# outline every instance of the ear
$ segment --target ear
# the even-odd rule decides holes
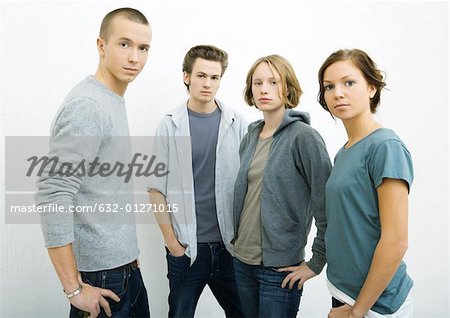
[[[97,49],[100,56],[104,56],[105,54],[105,42],[103,38],[99,37],[97,39]]]
[[[190,74],[188,74],[185,70],[183,73],[183,82],[187,85],[189,86],[190,84]]]
[[[376,87],[372,85],[369,85],[369,91],[368,89],[370,99],[372,99],[375,95],[377,91]]]

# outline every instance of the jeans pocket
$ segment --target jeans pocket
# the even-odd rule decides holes
[[[120,298],[120,302],[117,302],[112,299],[108,297],[105,297],[109,304],[112,312],[118,311],[122,305],[128,290],[129,272],[126,268],[122,270],[114,271],[106,271],[102,272],[102,282],[101,286],[102,288],[110,290]]]
[[[97,273],[99,272],[79,272],[81,273],[81,277],[83,282],[92,286],[99,286],[97,285],[96,284]]]
[[[187,255],[185,254],[178,256],[176,256],[170,253],[169,249],[165,246],[166,254],[169,257],[177,259],[177,258],[180,259],[184,257],[185,256]]]
[[[166,257],[168,269],[167,278],[168,278],[170,282],[178,281],[182,281],[186,275],[190,268],[190,258],[185,254],[179,257],[171,255],[167,250]]]

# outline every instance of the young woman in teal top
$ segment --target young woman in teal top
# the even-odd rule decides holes
[[[334,167],[326,185],[326,211],[328,226],[325,236],[328,286],[333,298],[333,307],[330,311],[328,318],[347,317],[388,317],[395,318],[412,316],[412,301],[409,295],[413,282],[406,272],[406,266],[402,259],[408,247],[408,196],[413,177],[412,163],[410,154],[403,143],[394,132],[381,126],[373,117],[380,100],[380,94],[385,85],[383,77],[370,57],[362,50],[339,50],[328,57],[319,70],[319,78],[320,90],[318,99],[323,108],[342,121],[347,132],[348,141],[336,155]]]

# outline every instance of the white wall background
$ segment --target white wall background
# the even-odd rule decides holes
[[[130,2],[120,1],[56,2],[0,2],[0,95],[2,136],[29,136],[48,135],[50,123],[65,94],[79,81],[95,71],[98,59],[95,42],[101,19],[110,10],[123,6],[133,6],[146,14],[152,25],[154,36],[148,64],[138,79],[129,86],[126,96],[132,135],[150,136],[166,109],[176,106],[186,98],[181,71],[182,58],[190,47],[199,44],[214,44],[229,52],[229,67],[223,79],[218,96],[224,102],[240,110],[249,121],[259,118],[260,114],[244,104],[242,94],[246,73],[252,63],[260,56],[275,53],[283,55],[293,64],[305,93],[299,109],[310,112],[313,126],[323,135],[332,158],[346,140],[344,129],[324,112],[316,101],[318,86],[316,74],[323,60],[332,52],[340,48],[360,48],[368,52],[387,75],[388,91],[384,92],[378,118],[381,123],[395,130],[408,146],[413,156],[416,176],[410,197],[410,246],[406,256],[410,275],[414,278],[415,317],[422,318],[450,317],[449,201],[448,67],[449,51],[448,2],[359,2],[337,1],[330,2],[222,1],[154,1]],[[46,252],[39,225],[9,225],[0,220],[1,269],[0,284],[0,317],[67,317],[68,306]],[[157,225],[139,225],[139,234],[143,275],[149,292],[153,317],[165,317],[167,310],[166,299],[168,291],[162,239]],[[299,312],[300,317],[325,317],[331,305],[323,275],[307,283]],[[202,295],[196,317],[224,317],[221,310],[208,290]],[[2,156],[0,174],[0,186],[1,210],[4,214],[4,161]],[[2,137],[0,147],[4,153],[4,141]]]

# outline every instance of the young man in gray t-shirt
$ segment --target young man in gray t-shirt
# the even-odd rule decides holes
[[[239,167],[239,145],[247,129],[246,121],[235,111],[225,106],[215,98],[223,74],[227,66],[227,54],[222,50],[206,44],[190,48],[183,62],[184,81],[189,93],[189,100],[164,116],[156,131],[156,137],[161,139],[156,154],[159,160],[167,161],[170,172],[164,177],[151,177],[148,187],[152,204],[168,207],[165,212],[156,214],[165,242],[170,292],[169,297],[169,317],[193,317],[198,299],[207,284],[228,317],[244,317],[238,292],[234,272],[231,241],[234,234],[232,218],[232,207],[234,183]],[[182,150],[183,142],[169,140],[180,136],[188,137],[190,145]]]

